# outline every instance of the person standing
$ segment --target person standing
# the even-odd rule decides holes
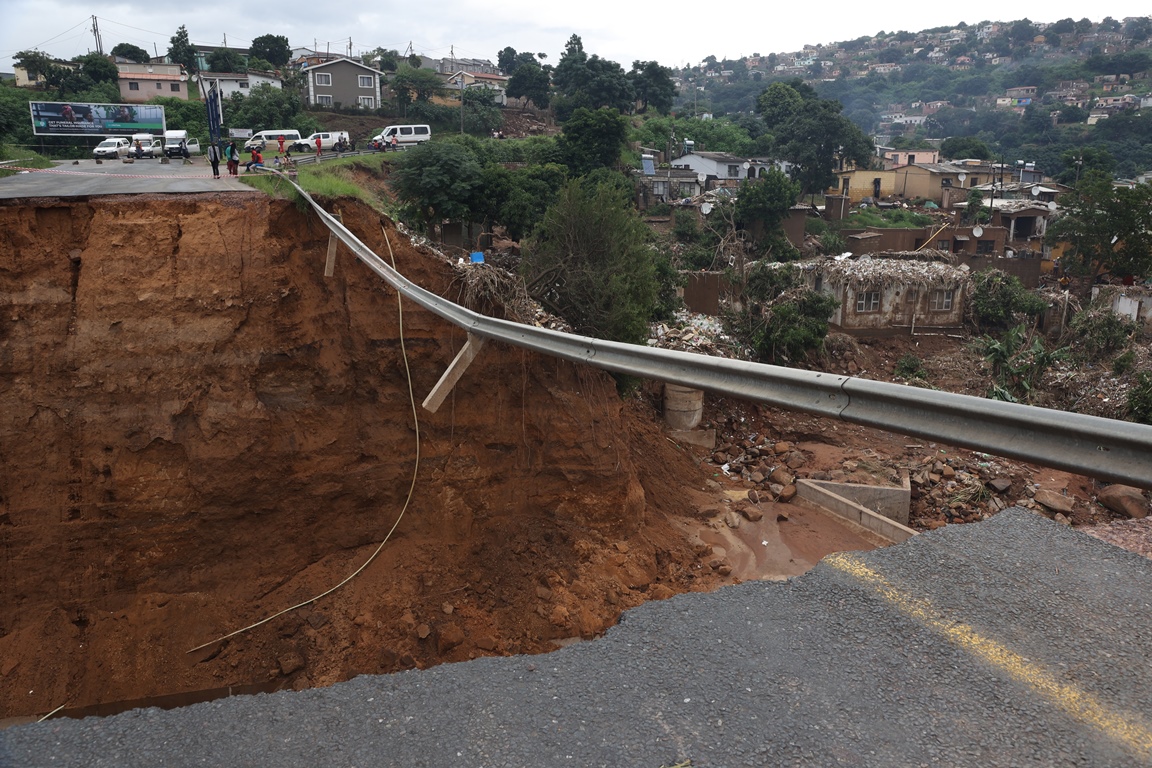
[[[210,142],[208,148],[208,159],[211,166],[214,179],[220,179],[219,164],[221,156],[221,152],[218,144],[214,142]]]
[[[322,153],[322,140],[320,136],[317,136],[315,141],[316,149],[316,157],[319,158]]]
[[[239,155],[239,151],[235,142],[231,142],[225,150],[228,171],[231,176],[238,176]]]
[[[285,138],[282,134],[278,138],[278,154],[283,155],[285,151]]]
[[[392,151],[398,151],[398,137],[394,134],[391,138],[390,142]]]

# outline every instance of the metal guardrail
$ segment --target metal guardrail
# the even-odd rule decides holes
[[[1108,481],[1152,489],[1152,426],[895,384],[582,337],[481,315],[415,285],[384,261],[313,200],[299,185],[285,177],[314,209],[329,229],[365,264],[402,295],[471,334],[615,372],[672,383],[893,432],[1030,462]]]

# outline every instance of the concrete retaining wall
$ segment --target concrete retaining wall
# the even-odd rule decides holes
[[[830,512],[853,522],[895,543],[904,541],[916,535],[916,531],[906,526],[910,501],[910,487],[906,477],[901,488],[869,486],[802,479],[797,481],[797,496]],[[900,515],[901,504],[903,523],[867,508],[863,503]]]

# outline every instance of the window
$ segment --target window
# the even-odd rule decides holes
[[[161,82],[157,82],[156,85],[156,89],[158,90],[162,90],[163,85]]]
[[[333,99],[331,95],[316,95],[316,104],[324,106],[331,106],[333,102]]]
[[[856,294],[857,298],[856,309],[857,313],[874,312],[878,312],[880,308],[880,291],[861,291]]]
[[[129,82],[129,90],[132,91],[136,91],[140,90],[138,82]]]
[[[367,75],[360,75],[358,78],[359,83],[359,87],[364,88],[370,88],[374,87],[374,77]]]
[[[667,181],[659,180],[661,181],[653,181],[652,186],[652,190],[654,195],[662,197],[667,194],[668,185]]]
[[[330,73],[316,73],[314,76],[314,82],[316,86],[332,86],[332,77]]]
[[[954,294],[953,290],[949,289],[937,289],[932,291],[930,298],[930,311],[949,311],[952,309]]]
[[[413,129],[408,126],[400,126],[400,135],[408,136],[413,134]]]
[[[940,251],[949,252],[951,251],[951,240],[942,239],[941,240],[937,240],[934,247]]]
[[[171,83],[170,88],[171,92],[180,92],[181,88],[180,83]]]
[[[909,154],[907,164],[911,165],[915,163],[916,161],[916,155],[914,154]]]
[[[358,98],[360,108],[369,109],[375,109],[375,101],[374,97],[370,96],[362,96]]]
[[[417,135],[429,135],[429,128],[426,126],[414,126],[414,133]]]
[[[994,240],[977,240],[976,252],[977,254],[986,255],[994,253]]]
[[[249,88],[249,84],[248,81],[239,81],[238,86],[241,89],[245,89]]]
[[[736,165],[728,165],[728,174],[727,174],[729,178],[734,178],[739,176],[739,167]]]

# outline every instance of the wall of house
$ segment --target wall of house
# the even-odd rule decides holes
[[[951,310],[930,310],[932,289],[922,289],[894,283],[876,287],[880,295],[879,311],[857,311],[858,292],[846,285],[836,284],[826,284],[822,289],[837,297],[841,304],[834,313],[830,323],[839,330],[854,335],[877,336],[907,334],[919,329],[928,330],[956,329],[963,326],[963,310],[966,297],[964,287],[959,286],[953,290]]]
[[[1036,258],[1030,259],[994,257],[980,257],[973,254],[957,254],[957,266],[966,265],[973,273],[989,269],[1001,270],[1007,274],[1016,276],[1024,287],[1033,289],[1039,286],[1040,277],[1044,270],[1044,260]]]
[[[1152,289],[1134,286],[1098,285],[1092,288],[1093,301],[1102,298],[1110,303],[1113,313],[1127,318],[1148,327],[1152,327]]]
[[[379,74],[346,61],[337,61],[319,68],[312,68],[305,70],[309,83],[309,100],[314,104],[319,104],[319,96],[331,96],[334,106],[338,104],[344,107],[358,107],[360,96],[372,96],[376,107],[380,106]],[[316,85],[316,74],[331,74],[331,85]],[[362,75],[372,76],[373,86],[361,89],[358,77]]]
[[[144,103],[157,96],[171,97],[188,100],[187,84],[183,81],[173,80],[132,79],[131,75],[122,75],[118,82],[121,98],[126,103]],[[130,85],[135,82],[139,87],[134,91]]]
[[[880,178],[880,197],[888,197],[896,194],[896,172],[889,170],[858,170],[853,172],[840,174],[840,194],[847,194],[850,205],[857,205],[866,197],[872,197],[874,192],[874,179]],[[849,187],[845,193],[844,187],[844,178],[849,179]]]

